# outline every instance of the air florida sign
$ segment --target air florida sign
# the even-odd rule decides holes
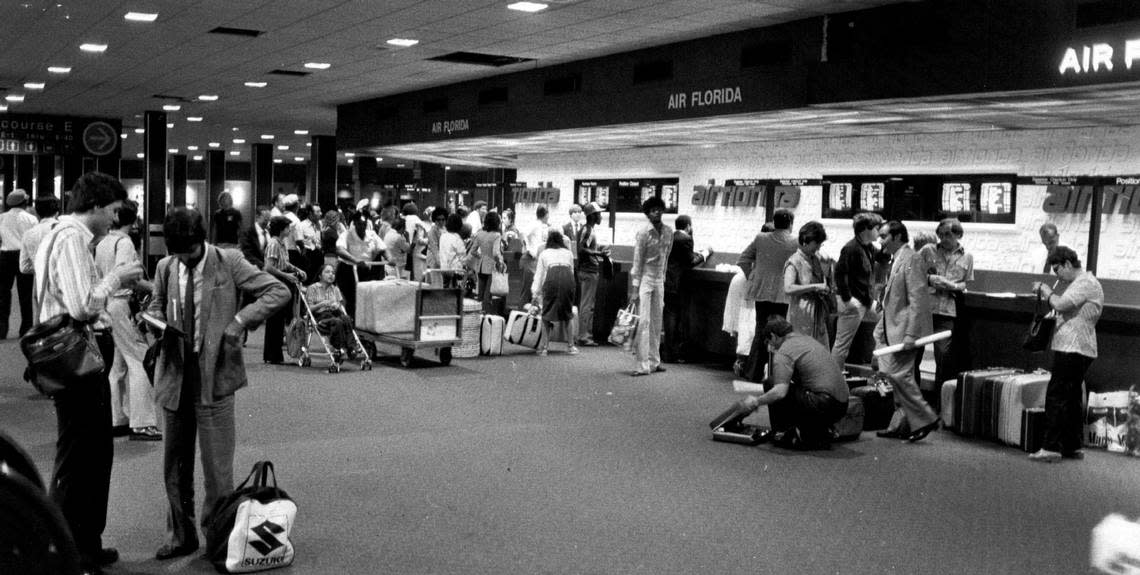
[[[1067,77],[1101,73],[1110,73],[1121,68],[1131,71],[1134,65],[1140,66],[1137,62],[1140,58],[1140,35],[1136,38],[1123,40],[1115,42],[1099,42],[1065,47],[1058,66],[1058,70],[1061,76]]]

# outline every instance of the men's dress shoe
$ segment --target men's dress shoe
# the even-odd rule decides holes
[[[97,552],[93,558],[95,563],[100,566],[110,565],[117,562],[120,557],[119,551],[114,548],[104,548]]]
[[[655,368],[654,372],[665,372],[668,370],[663,366],[659,365]]]
[[[162,433],[154,426],[147,426],[133,429],[130,432],[129,440],[134,441],[162,441]]]
[[[199,544],[196,542],[178,546],[166,544],[159,548],[155,555],[156,559],[161,560],[165,560],[192,554],[199,548]]]
[[[913,443],[922,440],[931,432],[939,428],[940,423],[940,419],[936,419],[935,421],[925,426],[919,428],[911,433],[906,437],[907,441]]]
[[[1043,449],[1041,449],[1029,455],[1028,458],[1032,461],[1047,463],[1053,463],[1061,460],[1062,454],[1060,453]]]
[[[884,430],[876,432],[876,436],[881,438],[896,439],[903,439],[907,438],[907,434],[898,430]]]
[[[1084,452],[1081,450],[1073,450],[1075,451],[1062,452],[1061,455],[1063,459],[1084,460]]]
[[[122,437],[130,435],[131,429],[129,425],[117,425],[112,427],[112,437]]]

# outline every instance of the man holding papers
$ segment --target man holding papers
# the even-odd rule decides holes
[[[768,404],[772,431],[771,437],[776,445],[798,450],[827,449],[834,437],[832,426],[847,414],[848,387],[840,369],[832,358],[829,350],[813,338],[795,332],[787,320],[777,317],[768,321],[760,336],[774,351],[770,380],[765,383],[765,394],[758,396],[748,396],[740,402],[751,410]]]

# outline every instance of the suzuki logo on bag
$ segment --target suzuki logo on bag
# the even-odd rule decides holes
[[[284,545],[284,544],[274,536],[285,531],[283,527],[266,519],[263,523],[249,529],[257,535],[260,541],[251,541],[247,544],[263,555],[268,555]]]

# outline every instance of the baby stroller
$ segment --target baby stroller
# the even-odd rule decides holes
[[[296,359],[299,366],[308,367],[312,365],[311,356],[317,355],[330,357],[329,373],[339,373],[346,356],[344,350],[334,349],[319,328],[319,323],[313,314],[302,289],[298,289],[294,307],[294,319],[287,331],[287,350],[290,356]],[[370,356],[366,351],[355,329],[349,329],[352,335],[354,347],[347,354],[360,358],[360,370],[371,371],[372,363]],[[313,333],[320,342],[323,352],[310,352],[310,346]],[[342,305],[340,309],[341,313],[346,313]]]

